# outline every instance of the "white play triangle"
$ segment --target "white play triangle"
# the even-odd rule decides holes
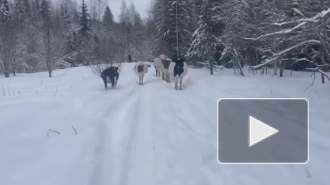
[[[249,116],[249,147],[250,147],[271,136],[279,132],[278,130],[272,127],[257,119],[251,116]]]

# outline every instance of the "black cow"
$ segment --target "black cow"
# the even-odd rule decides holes
[[[116,67],[111,66],[111,67],[108,68],[102,71],[101,77],[102,77],[105,87],[106,89],[107,87],[108,80],[110,80],[112,87],[115,87],[117,84],[117,82],[119,78],[119,74],[118,69],[120,68]]]

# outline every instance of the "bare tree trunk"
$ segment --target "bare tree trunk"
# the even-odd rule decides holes
[[[324,65],[325,64],[324,59],[324,55],[325,54],[321,53],[321,64]],[[324,83],[325,83],[325,76],[322,72],[321,74],[321,82]],[[324,70],[324,67],[321,67],[321,70]]]
[[[131,50],[130,52],[131,47],[130,49],[131,44],[130,31],[131,33],[130,27],[128,24],[127,31],[127,40],[128,50],[128,54],[131,55]],[[128,62],[130,62],[129,60]]]
[[[210,74],[213,75],[213,71],[214,65],[213,64],[213,60],[209,60],[210,68]]]
[[[11,61],[16,45],[15,47],[16,41],[15,43],[16,28],[14,23],[10,20],[5,23],[3,23],[2,27],[0,34],[0,39],[2,46],[1,44],[0,51],[0,56],[4,66],[4,74],[6,78],[10,77],[11,67],[12,64]]]
[[[16,76],[16,61],[13,61],[12,70],[14,76]]]
[[[239,69],[240,73],[241,76],[245,76],[242,68],[241,62],[239,57],[239,53],[237,51],[234,46],[232,46],[232,50],[234,53],[233,54],[233,58],[236,62]]]
[[[284,62],[282,61],[280,61],[280,77],[283,77],[284,69]]]
[[[277,59],[274,64],[274,75],[276,76],[278,71],[278,67],[279,59]]]
[[[10,71],[9,67],[9,63],[10,62],[6,61],[4,63],[4,72],[5,78],[6,78],[10,77],[10,73],[8,72]]]
[[[50,48],[50,29],[48,26],[47,30],[46,35],[47,42],[46,40],[46,51],[47,49],[46,54],[47,69],[48,71],[49,77],[52,77],[52,68],[51,63]]]

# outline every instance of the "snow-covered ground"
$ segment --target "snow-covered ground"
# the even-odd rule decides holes
[[[23,74],[7,79],[0,77],[0,185],[7,185],[251,185],[328,185],[330,160],[330,125],[329,121],[330,89],[329,83],[321,84],[319,75],[314,85],[306,91],[304,90],[312,83],[308,72],[295,72],[292,77],[286,71],[284,79],[270,75],[254,75],[246,73],[246,77],[234,75],[232,70],[222,70],[211,76],[207,70],[191,69],[184,81],[184,91],[175,91],[173,83],[168,84],[155,76],[153,67],[146,76],[144,87],[136,84],[137,78],[132,69],[133,64],[124,64],[120,76],[117,88],[105,91],[102,80],[91,72],[90,67],[81,67],[54,71],[54,78],[48,78],[47,73]],[[217,161],[217,138],[216,107],[218,98],[233,98],[235,97],[254,97],[258,98],[283,97],[308,98],[310,103],[310,159],[307,165],[220,165]]]

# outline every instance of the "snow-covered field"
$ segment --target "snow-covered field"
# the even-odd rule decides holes
[[[156,77],[153,67],[146,76],[144,87],[136,84],[137,78],[132,69],[133,64],[124,64],[120,76],[117,88],[105,91],[102,80],[91,72],[90,67],[81,67],[54,71],[54,78],[48,78],[47,73],[23,74],[7,79],[0,77],[0,185],[7,185],[295,185],[328,185],[330,160],[330,125],[329,121],[330,89],[329,83],[321,84],[319,75],[313,87],[304,91],[312,83],[308,72],[295,72],[292,77],[286,71],[284,79],[270,75],[254,75],[246,73],[247,77],[235,76],[232,70],[219,71],[213,76],[209,75],[209,71],[200,69],[191,69],[185,79],[183,91],[175,91],[173,83],[169,84]],[[233,97],[279,98],[308,98],[310,103],[310,156],[309,163],[305,165],[220,165],[217,161],[217,138],[216,107],[218,98],[235,98]]]

